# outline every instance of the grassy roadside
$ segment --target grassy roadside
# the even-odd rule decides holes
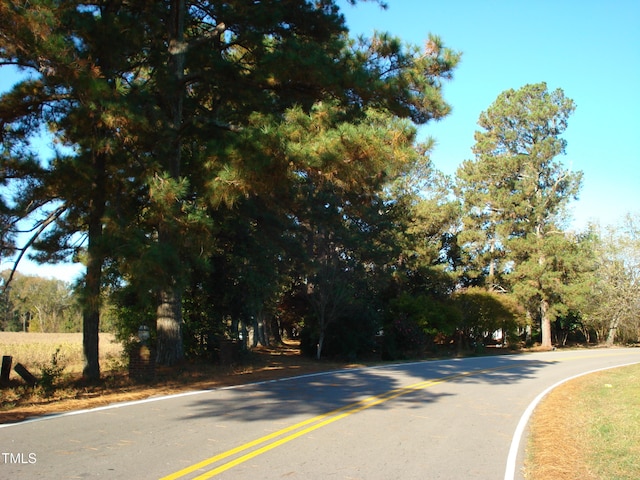
[[[566,383],[552,391],[537,408],[532,418],[525,470],[525,477],[529,480],[583,480],[587,479],[616,480],[636,480],[640,478],[640,364],[591,374]]]

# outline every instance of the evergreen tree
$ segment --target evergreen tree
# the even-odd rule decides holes
[[[338,106],[341,128],[347,136],[357,134],[369,122],[381,127],[375,116],[383,114],[420,123],[445,116],[449,109],[441,95],[441,82],[449,77],[459,57],[433,36],[422,50],[404,45],[397,39],[384,35],[349,41],[343,19],[334,1],[310,2],[301,0],[256,2],[195,2],[172,0],[168,2],[2,2],[0,13],[2,32],[1,61],[29,69],[30,75],[0,101],[0,115],[3,127],[3,182],[14,171],[30,187],[10,205],[18,217],[43,215],[32,241],[39,237],[40,261],[83,256],[88,267],[84,282],[86,378],[99,378],[97,347],[100,290],[106,264],[132,285],[157,297],[156,315],[158,362],[171,365],[182,357],[182,297],[189,280],[189,267],[207,247],[208,235],[215,231],[211,209],[248,197],[287,189],[305,173],[311,181],[332,177],[332,169],[320,171],[299,155],[277,153],[283,146],[264,141],[273,125],[278,131],[294,116],[307,113],[325,103]],[[335,168],[337,155],[329,149],[346,150],[353,165],[342,164],[342,182],[353,188],[345,173],[361,168],[361,179],[374,178],[381,170],[367,172],[369,151],[352,139],[343,145],[336,128],[325,147],[317,144],[316,161],[328,151]],[[52,162],[44,161],[27,148],[30,135],[44,124],[65,147]],[[86,246],[80,246],[74,235],[79,232],[87,236]],[[348,122],[359,124],[354,132],[347,132]]]
[[[98,348],[99,314],[103,264],[113,245],[107,233],[126,221],[122,218],[129,209],[125,198],[140,177],[139,163],[128,154],[127,145],[135,135],[131,133],[135,115],[127,102],[128,86],[139,51],[143,31],[138,28],[140,19],[146,17],[143,10],[123,10],[120,2],[2,2],[0,17],[2,21],[1,64],[19,66],[26,76],[0,99],[0,117],[3,127],[3,172],[10,166],[14,181],[23,183],[12,203],[14,216],[32,221],[32,236],[20,249],[20,256],[32,245],[38,252],[36,260],[53,262],[65,259],[84,259],[87,269],[82,283],[84,367],[84,377],[90,380],[99,379]],[[48,131],[57,146],[52,159],[46,157],[46,153],[32,148],[31,143],[42,131]],[[86,248],[77,235],[86,235]]]
[[[508,287],[505,274],[514,280],[514,289],[528,308],[532,318],[540,319],[542,330],[542,346],[551,347],[551,322],[556,314],[554,306],[561,303],[554,279],[561,275],[566,239],[561,230],[566,204],[578,194],[582,173],[571,172],[560,163],[556,156],[565,153],[566,141],[560,137],[567,127],[568,118],[575,109],[574,103],[559,89],[549,93],[545,82],[503,92],[489,108],[479,116],[479,125],[484,130],[476,132],[474,149],[476,160],[464,162],[457,172],[459,194],[463,201],[464,229],[460,239],[476,266],[491,288]]]
[[[408,122],[370,108],[361,119],[348,120],[345,109],[331,102],[324,102],[315,106],[308,115],[300,109],[290,110],[282,127],[285,133],[286,158],[289,165],[292,190],[289,213],[297,226],[295,236],[303,244],[301,268],[297,273],[313,315],[306,320],[306,333],[317,347],[314,354],[320,358],[328,331],[350,310],[354,316],[356,304],[373,285],[366,282],[376,276],[371,273],[380,271],[397,256],[393,244],[393,225],[385,199],[385,188],[393,180],[408,170],[417,160],[418,154],[414,147],[416,131]]]
[[[184,97],[180,135],[173,135],[182,144],[180,168],[167,168],[166,164],[158,163],[162,189],[155,180],[150,192],[161,192],[154,203],[162,212],[173,198],[187,199],[172,203],[182,211],[162,215],[158,228],[162,258],[174,259],[165,271],[178,272],[180,263],[176,242],[185,236],[181,228],[184,211],[192,202],[188,198],[208,199],[212,202],[233,202],[237,195],[263,194],[286,185],[292,165],[260,143],[264,140],[264,132],[255,129],[290,122],[297,111],[305,113],[320,101],[330,104],[338,102],[343,121],[358,121],[370,107],[421,123],[445,115],[449,109],[440,96],[440,79],[449,77],[458,57],[452,52],[443,48],[436,37],[429,42],[427,53],[403,46],[399,40],[381,35],[369,41],[347,42],[342,18],[331,1],[317,6],[304,2],[293,2],[285,11],[277,1],[257,5],[250,13],[236,4],[207,4],[206,17],[191,16],[195,9],[186,8],[184,49],[186,53],[183,82],[179,83]],[[179,306],[180,274],[164,274],[165,286],[174,292],[161,298],[162,321],[158,324],[159,360],[167,364],[179,356],[178,350],[163,361],[164,339],[174,347],[179,341]],[[336,156],[330,148],[342,147],[337,136],[321,148],[330,156]],[[166,86],[158,75],[157,98],[175,90]],[[203,149],[192,149],[193,142],[204,138],[208,140]],[[307,170],[307,164],[293,161],[293,170]],[[157,139],[156,146],[167,145],[170,135]],[[174,195],[172,185],[185,187],[185,191]],[[179,158],[175,155],[158,155],[159,158]],[[198,178],[209,179],[204,184],[198,183]],[[172,105],[172,96],[163,105]]]

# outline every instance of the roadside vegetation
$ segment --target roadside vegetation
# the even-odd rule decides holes
[[[83,368],[84,358],[82,348],[82,333],[46,333],[0,332],[0,356],[13,356],[14,364],[20,361],[28,370],[37,372],[41,366],[46,365],[51,361],[52,356],[58,351],[58,356],[65,368],[65,374],[80,374]],[[101,359],[106,365],[116,363],[122,360],[123,352],[122,344],[118,342],[113,334],[103,332],[100,336],[100,351]]]
[[[84,358],[82,347],[82,333],[0,332],[0,357],[10,357],[12,370],[8,371],[9,381],[0,385],[2,393],[0,401],[0,418],[4,414],[29,405],[41,404],[41,409],[47,404],[55,412],[57,403],[66,399],[79,397],[90,392],[81,381]],[[113,334],[101,333],[100,338],[101,349],[100,360],[105,365],[107,375],[112,376],[112,382],[106,382],[102,391],[106,393],[111,388],[116,386],[113,379],[126,377],[126,361],[121,343],[117,342]],[[31,385],[19,375],[16,368],[19,364],[31,375],[38,381],[35,385]]]
[[[0,424],[53,413],[90,408],[117,402],[141,399],[156,395],[169,394],[187,390],[216,387],[298,375],[320,371],[362,366],[364,364],[342,361],[319,361],[300,354],[299,341],[286,341],[275,347],[259,347],[230,360],[230,363],[193,362],[185,361],[175,368],[158,367],[153,378],[137,379],[129,376],[126,354],[119,342],[115,341],[113,334],[101,334],[101,361],[104,366],[103,381],[99,383],[87,383],[82,376],[83,359],[82,350],[82,334],[54,334],[11,332],[0,332],[0,355],[12,355],[14,367],[19,361],[39,380],[35,387],[27,385],[15,371],[11,371],[9,385],[2,385],[0,399]]]
[[[416,46],[383,32],[352,38],[336,1],[296,1],[277,9],[269,2],[197,2],[185,0],[131,2],[0,2],[0,68],[14,75],[16,82],[0,95],[0,253],[5,271],[0,272],[0,331],[82,332],[82,377],[94,384],[109,380],[98,337],[103,332],[113,333],[127,353],[136,346],[138,332],[149,332],[148,346],[157,365],[178,370],[183,363],[230,364],[228,359],[295,340],[306,358],[341,361],[389,360],[482,352],[484,348],[509,349],[639,341],[640,329],[640,216],[631,215],[609,231],[593,225],[578,233],[567,228],[571,203],[579,195],[583,174],[561,161],[567,146],[564,136],[577,105],[564,91],[541,82],[506,89],[479,115],[474,147],[453,176],[436,170],[429,156],[437,140],[421,134],[452,111],[444,95],[462,55],[433,34]],[[14,264],[26,255],[42,263],[77,262],[87,267],[75,284],[20,275]],[[61,376],[62,351],[49,357],[48,375]]]
[[[555,389],[539,405],[532,418],[526,465],[526,479],[531,480],[637,480],[640,475],[640,365],[634,365],[591,374],[568,382]]]

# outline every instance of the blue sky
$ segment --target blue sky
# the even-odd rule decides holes
[[[578,104],[564,136],[568,143],[567,155],[562,158],[566,166],[584,172],[584,181],[579,200],[572,205],[574,229],[583,229],[591,219],[604,225],[615,223],[626,213],[640,211],[640,0],[537,0],[533,1],[515,0],[388,0],[388,9],[383,10],[373,1],[351,6],[340,0],[341,7],[353,35],[369,35],[375,30],[390,32],[408,43],[423,45],[430,32],[440,36],[446,46],[462,52],[463,56],[452,81],[445,85],[444,96],[454,109],[445,120],[421,127],[421,135],[434,137],[438,143],[432,157],[436,167],[451,176],[463,160],[474,158],[471,152],[478,116],[491,105],[502,91],[545,80],[550,90],[560,88]],[[20,271],[69,279],[79,271],[79,266],[49,266],[36,268],[25,263]],[[0,69],[0,91],[6,90],[14,82],[5,69]]]
[[[444,97],[454,107],[450,116],[439,122],[421,127],[421,135],[434,137],[437,145],[432,158],[437,169],[452,175],[463,160],[473,158],[472,149],[479,114],[488,108],[502,91],[544,81],[550,90],[561,88],[566,96],[574,100],[577,106],[563,137],[568,141],[567,154],[561,158],[567,167],[585,172],[579,201],[572,203],[573,229],[583,229],[591,219],[604,225],[615,223],[627,212],[640,212],[640,0],[534,0],[458,0],[446,1],[416,0],[387,0],[388,10],[382,10],[373,1],[350,6],[341,0],[341,6],[352,34],[370,35],[374,30],[387,31],[412,44],[423,45],[430,32],[440,36],[445,45],[464,54],[452,81],[445,84]]]

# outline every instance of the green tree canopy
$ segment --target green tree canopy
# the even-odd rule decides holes
[[[395,174],[379,164],[407,147],[404,120],[421,124],[449,113],[441,94],[442,81],[450,78],[459,56],[432,36],[423,50],[381,33],[369,38],[350,39],[336,3],[296,0],[288,2],[194,2],[174,0],[167,2],[10,2],[1,3],[0,64],[16,65],[27,71],[24,79],[0,99],[0,122],[2,126],[2,182],[23,182],[15,198],[3,201],[2,208],[18,218],[38,219],[32,243],[43,252],[39,259],[83,258],[87,266],[83,289],[86,378],[99,378],[97,335],[99,324],[100,290],[107,265],[111,279],[118,277],[156,298],[158,362],[170,364],[182,357],[182,299],[192,268],[201,256],[215,250],[216,208],[258,195],[266,206],[274,197],[309,182],[321,191],[330,184],[339,188],[346,220],[348,207],[380,187],[382,177]],[[45,127],[61,147],[50,161],[29,147],[29,140]],[[11,220],[3,222],[3,248],[11,246]],[[389,125],[399,138],[381,134]],[[317,136],[303,130],[309,127],[322,129]],[[412,161],[409,157],[398,157],[399,164]]]
[[[568,118],[575,109],[574,103],[559,89],[549,92],[545,82],[503,92],[479,119],[481,130],[475,133],[474,161],[465,161],[457,172],[458,193],[463,203],[463,230],[460,235],[460,243],[467,252],[476,275],[487,279],[490,288],[509,288],[507,277],[517,280],[518,292],[530,311],[531,317],[542,322],[542,345],[551,346],[550,323],[554,316],[552,305],[560,303],[556,279],[561,276],[566,242],[561,230],[567,204],[578,194],[582,173],[569,171],[556,157],[565,153],[566,141],[560,137],[567,127]]]

